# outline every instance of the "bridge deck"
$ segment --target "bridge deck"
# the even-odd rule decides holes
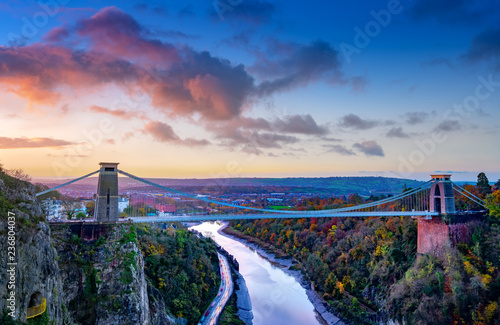
[[[207,221],[226,220],[255,219],[270,219],[277,218],[284,219],[297,218],[330,217],[372,217],[395,216],[410,216],[414,217],[418,216],[425,217],[430,217],[440,215],[436,212],[422,211],[406,211],[400,212],[396,211],[386,212],[379,212],[375,211],[371,212],[348,212],[330,213],[326,212],[321,214],[304,212],[305,213],[290,214],[274,213],[258,214],[225,214],[203,215],[177,215],[160,217],[156,216],[146,217],[135,217],[129,218],[135,223],[173,222]]]

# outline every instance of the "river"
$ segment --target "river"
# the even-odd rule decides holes
[[[305,289],[291,276],[284,271],[286,267],[270,261],[251,248],[240,242],[219,234],[218,230],[222,227],[222,223],[207,222],[189,228],[198,231],[205,235],[210,237],[239,261],[239,271],[245,279],[251,299],[254,325],[295,325],[301,325],[326,324],[315,310],[313,305],[308,299]]]

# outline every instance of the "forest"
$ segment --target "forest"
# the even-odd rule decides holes
[[[137,228],[137,239],[144,258],[144,270],[150,284],[160,292],[163,297],[168,312],[178,317],[186,318],[190,324],[197,324],[207,306],[216,295],[221,280],[218,265],[218,259],[214,242],[209,238],[200,238],[191,232],[183,229],[175,229],[171,227],[166,230],[145,224],[139,224]]]
[[[321,218],[277,220],[269,219],[233,221],[229,231],[257,240],[272,251],[293,257],[298,263],[295,267],[300,269],[336,312],[357,324],[369,324],[379,320],[395,319],[413,324],[496,324],[500,322],[499,304],[500,300],[500,181],[491,186],[482,172],[476,185],[466,185],[467,189],[486,200],[490,212],[475,230],[470,241],[448,248],[442,256],[417,256],[417,220],[403,217],[365,218]],[[297,205],[295,209],[316,209],[333,204],[338,207],[368,200],[356,195],[351,195],[344,201],[342,197],[323,199],[317,198],[307,199]],[[469,210],[480,209],[464,197],[456,196],[456,206]]]

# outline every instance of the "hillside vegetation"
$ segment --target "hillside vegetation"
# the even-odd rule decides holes
[[[471,241],[446,249],[444,256],[417,256],[417,223],[415,219],[399,217],[371,218],[321,218],[281,220],[271,219],[234,221],[229,231],[250,238],[257,239],[260,244],[278,252],[294,257],[300,263],[296,266],[302,270],[333,309],[355,324],[365,324],[390,319],[404,321],[409,324],[500,324],[500,231],[499,220],[500,190],[482,192],[478,186],[469,185],[468,189],[485,198],[490,206],[491,216],[485,216],[482,225],[475,230]],[[340,207],[352,202],[342,202],[342,198],[320,199],[306,199],[296,209],[318,208],[333,202]],[[462,197],[457,197],[457,206],[475,208],[473,204]]]
[[[165,230],[142,224],[137,227],[138,242],[144,257],[145,267],[145,273],[151,285],[161,292],[167,310],[175,316],[188,319],[189,324],[196,324],[211,301],[216,295],[221,280],[218,268],[218,259],[214,242],[209,238],[199,238],[191,232],[181,229],[177,230],[171,229]]]

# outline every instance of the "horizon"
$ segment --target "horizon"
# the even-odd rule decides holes
[[[471,5],[440,0],[440,6],[429,0],[342,3],[316,3],[296,2],[293,7],[280,0],[251,0],[218,6],[221,2],[191,1],[176,3],[97,0],[91,3],[79,0],[44,3],[30,0],[19,4],[10,1],[0,5],[0,90],[2,131],[0,135],[0,162],[7,168],[20,168],[34,178],[53,177],[59,179],[76,177],[97,169],[97,161],[120,160],[127,171],[148,178],[256,178],[373,176],[428,180],[430,174],[446,171],[457,181],[474,181],[479,172],[485,172],[491,182],[500,179],[499,121],[500,83],[500,31],[495,26],[500,4],[490,2]]]
[[[158,176],[152,177],[144,177],[148,179],[158,179],[181,180],[203,180],[226,179],[267,179],[272,178],[277,179],[300,178],[341,178],[356,177],[360,178],[367,177],[377,177],[386,178],[405,179],[415,181],[427,181],[431,178],[414,178],[394,177],[398,175],[391,176],[375,175],[327,175],[325,176],[285,176],[281,177],[267,176],[249,176],[207,177],[191,177],[187,178],[173,177],[162,177]],[[31,182],[52,181],[57,181],[59,182],[68,181],[83,175],[76,175],[74,176],[61,177],[57,176],[40,176],[32,177]],[[452,176],[454,182],[467,183],[475,184],[477,181],[477,177],[474,179],[468,179],[462,178],[457,180]],[[90,176],[85,179],[89,180],[89,179],[97,181],[99,176]],[[490,183],[492,184],[496,183],[496,179],[489,179]],[[122,175],[119,174],[118,178],[129,178],[128,176]],[[141,176],[140,174],[135,176]]]

